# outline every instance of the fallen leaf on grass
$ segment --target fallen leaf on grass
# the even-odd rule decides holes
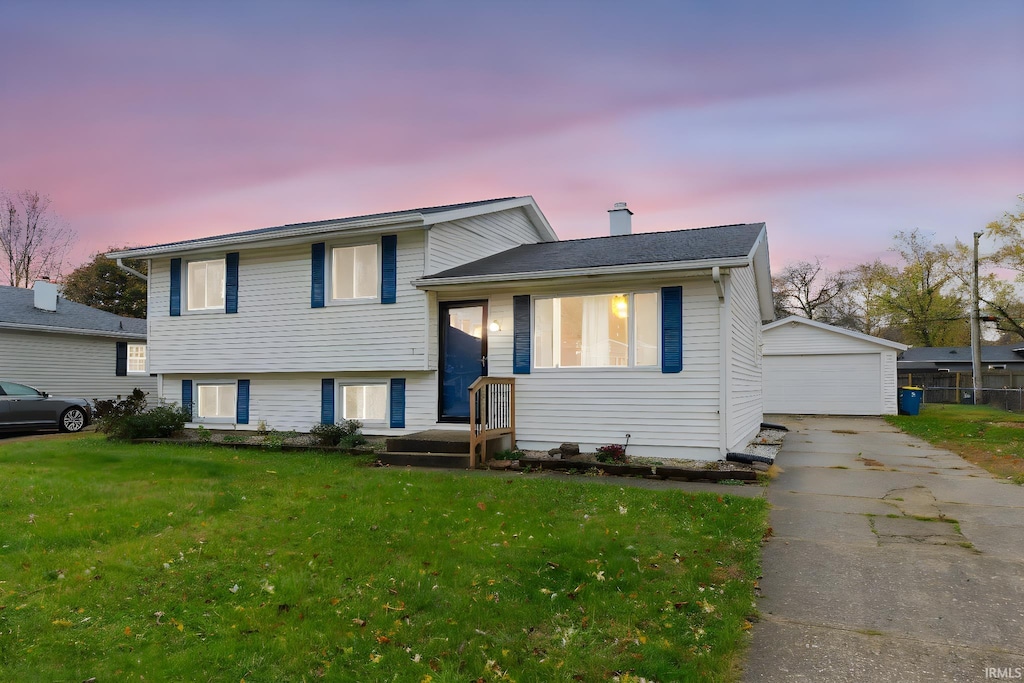
[[[478,509],[483,510],[481,511],[486,510],[486,504],[482,501],[477,503],[477,505]]]

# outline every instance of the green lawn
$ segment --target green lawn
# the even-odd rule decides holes
[[[732,680],[746,642],[767,512],[764,500],[603,485],[583,477],[569,480],[533,475],[484,476],[370,468],[351,457],[198,447],[117,445],[91,435],[0,444],[0,679],[7,681],[271,680],[460,681],[687,680]]]
[[[918,416],[890,416],[886,418],[890,423],[904,431],[924,439],[936,445],[953,451],[998,476],[1007,478],[1018,484],[1024,484],[1024,415],[1012,413],[987,406],[930,404],[922,406]]]

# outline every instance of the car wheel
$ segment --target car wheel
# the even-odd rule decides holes
[[[64,412],[61,417],[59,426],[61,431],[74,433],[82,430],[86,424],[86,416],[82,409],[75,407],[71,407]]]

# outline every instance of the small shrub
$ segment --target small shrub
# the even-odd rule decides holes
[[[136,387],[129,396],[124,399],[118,396],[113,400],[94,400],[94,416],[96,420],[101,422],[108,419],[117,419],[131,415],[137,415],[143,412],[147,405],[146,393]]]
[[[345,448],[351,448],[367,443],[367,439],[361,434],[362,423],[356,420],[348,420],[340,424],[322,424],[314,426],[310,431],[311,435],[315,437],[321,446],[334,447],[339,446]]]
[[[132,415],[127,415],[117,419],[106,418],[100,427],[112,440],[128,440],[144,438],[167,438],[182,430],[184,426],[191,418],[190,412],[175,405],[155,407],[143,413]]]
[[[260,419],[257,426],[256,434],[260,436],[267,436],[270,431],[266,422],[267,421]]]
[[[212,432],[207,428],[203,426],[199,426],[196,431],[197,437],[199,441],[203,443],[207,443],[211,442],[212,438]]]
[[[495,453],[493,458],[499,460],[504,460],[517,461],[524,457],[526,457],[523,451],[516,449],[505,449]]]
[[[602,446],[597,449],[596,459],[600,462],[607,463],[626,463],[627,459],[624,446],[616,444]]]
[[[275,430],[271,430],[264,436],[262,445],[269,450],[279,450],[283,446],[286,436],[286,435]]]

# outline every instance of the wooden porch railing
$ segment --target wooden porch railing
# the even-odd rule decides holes
[[[469,387],[470,415],[470,469],[475,468],[477,464],[478,450],[481,464],[487,460],[487,440],[509,434],[511,441],[510,447],[515,448],[515,378],[480,377]]]

